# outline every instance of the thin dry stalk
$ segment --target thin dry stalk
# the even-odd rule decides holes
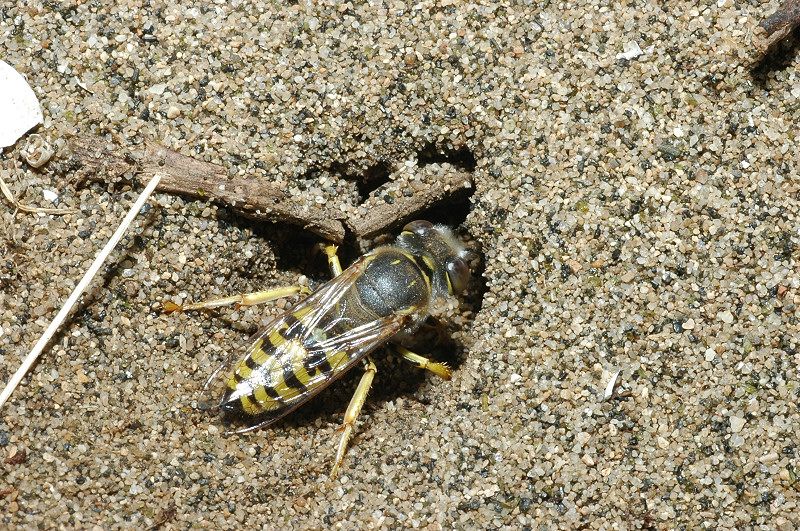
[[[17,387],[77,302],[109,255],[116,246],[131,223],[158,184],[161,178],[159,174],[156,174],[138,198],[108,242],[98,254],[78,284],[74,289],[61,309],[29,353],[24,359],[22,364],[12,376],[5,388],[0,393],[0,409],[4,405],[16,387]]]
[[[77,212],[77,209],[49,208],[35,207],[23,204],[17,201],[14,197],[9,187],[8,187],[0,174],[0,190],[9,202],[18,210],[28,213],[41,213],[55,215],[60,215],[69,214]]]

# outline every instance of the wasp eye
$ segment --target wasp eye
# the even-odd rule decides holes
[[[470,271],[468,266],[464,259],[458,257],[451,260],[447,263],[447,273],[452,289],[452,294],[457,294],[462,292],[466,289],[470,276]]]
[[[403,230],[408,231],[415,233],[419,235],[424,235],[433,228],[433,224],[431,222],[423,220],[417,220],[406,224]]]

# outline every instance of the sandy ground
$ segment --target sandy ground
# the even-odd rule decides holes
[[[112,8],[105,1],[24,2],[0,7],[0,54],[28,78],[44,107],[45,122],[38,132],[57,144],[80,132],[107,135],[133,144],[153,140],[241,175],[283,183],[298,197],[353,213],[365,192],[358,179],[378,164],[400,182],[425,169],[432,151],[444,165],[474,158],[475,191],[470,200],[439,211],[485,258],[471,295],[451,325],[455,346],[433,349],[455,366],[454,380],[443,383],[385,355],[340,478],[327,479],[344,410],[358,377],[356,373],[274,428],[226,438],[224,422],[196,409],[203,383],[227,352],[241,351],[250,332],[282,306],[169,317],[159,313],[160,301],[196,299],[327,277],[324,262],[311,251],[318,239],[286,225],[253,223],[206,203],[156,194],[68,324],[0,415],[0,526],[19,528],[225,528],[420,527],[431,528],[791,528],[798,525],[798,435],[799,178],[798,174],[799,60],[793,51],[753,73],[745,66],[752,29],[778,2],[701,2],[570,2],[468,5],[459,2],[285,5],[262,2],[123,2]],[[19,159],[24,140],[3,154],[2,174],[21,202],[49,207],[42,190],[58,192],[58,205],[80,211],[60,217],[19,213],[0,203],[0,382],[17,367],[142,187],[143,179],[75,189],[72,172],[56,162],[36,172]],[[616,396],[602,400],[608,377],[620,369]]]

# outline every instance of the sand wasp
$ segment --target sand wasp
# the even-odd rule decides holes
[[[471,253],[449,228],[426,221],[415,221],[406,225],[393,244],[379,246],[358,259],[343,272],[334,245],[325,248],[333,278],[276,318],[256,333],[250,346],[239,361],[229,366],[220,382],[215,407],[226,413],[251,418],[255,424],[236,432],[246,432],[272,424],[306,402],[363,360],[366,368],[345,414],[341,437],[331,475],[335,476],[342,463],[348,443],[376,372],[370,353],[386,343],[404,359],[445,379],[449,379],[452,373],[446,364],[430,360],[403,347],[397,341],[404,335],[416,331],[436,307],[464,291],[471,275],[467,259]],[[181,306],[170,303],[165,304],[166,311],[212,308],[228,304],[251,305],[295,294],[305,294],[302,287],[287,287]]]

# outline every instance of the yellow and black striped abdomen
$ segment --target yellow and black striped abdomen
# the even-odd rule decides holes
[[[303,322],[303,310],[287,313],[256,339],[247,355],[235,366],[226,383],[227,391],[223,409],[238,410],[248,415],[271,413],[278,415],[285,409],[290,407],[315,393],[317,387],[335,376],[336,368],[342,369],[342,363],[347,361],[347,353],[326,350],[322,342],[328,334],[318,326],[309,330]]]

